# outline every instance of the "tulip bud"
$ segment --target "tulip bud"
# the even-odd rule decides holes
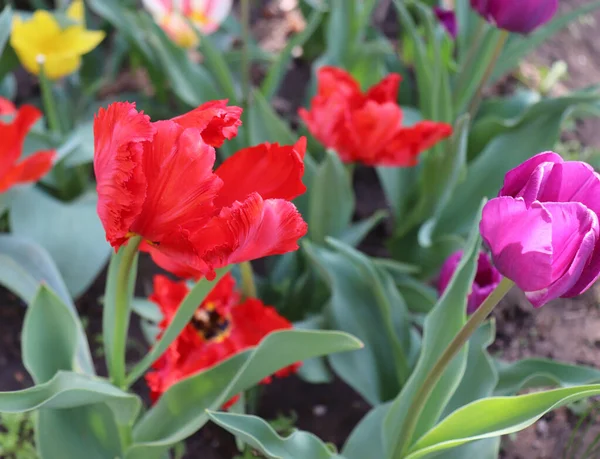
[[[558,0],[471,0],[471,6],[487,21],[499,28],[515,33],[526,34],[530,33],[550,20],[554,15],[558,8]]]

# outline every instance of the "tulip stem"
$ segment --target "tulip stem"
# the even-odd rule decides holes
[[[250,49],[251,31],[250,33],[251,7],[251,0],[241,0],[241,11],[242,33],[243,44],[241,65],[242,69],[242,104],[245,111],[248,106],[250,98],[251,74]]]
[[[50,130],[58,134],[62,134],[62,128],[57,110],[57,106],[52,89],[52,86],[44,71],[44,64],[40,62],[39,82],[40,88],[45,114]]]
[[[509,36],[509,32],[502,30],[499,37],[491,59],[481,80],[475,95],[470,104],[468,111],[471,120],[474,120],[482,100],[483,95],[483,91],[494,70],[496,64],[502,53],[505,44]]]
[[[118,270],[115,292],[115,316],[112,355],[112,366],[113,373],[111,376],[113,384],[120,388],[124,386],[125,376],[125,362],[127,331],[129,326],[130,304],[130,287],[131,281],[130,277],[133,265],[141,240],[141,236],[136,236],[129,239],[124,251]]]
[[[248,260],[239,264],[241,275],[242,287],[242,291],[244,298],[257,298],[258,296],[254,276],[252,265]]]
[[[494,308],[513,286],[514,282],[504,277],[499,284],[469,319],[453,339],[427,375],[423,383],[414,397],[408,410],[408,414],[392,457],[396,459],[402,459],[408,453],[417,424],[428,399],[447,367],[473,334],[485,320]]]

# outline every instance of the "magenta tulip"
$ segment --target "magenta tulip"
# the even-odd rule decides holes
[[[528,34],[551,19],[558,9],[558,0],[471,0],[471,6],[485,19],[499,28],[512,32],[523,34]]]
[[[501,275],[498,271],[492,264],[489,257],[485,252],[480,252],[478,260],[477,270],[467,302],[467,313],[472,314],[498,285],[501,279]],[[463,251],[457,251],[447,258],[442,267],[437,285],[440,297],[446,289],[463,255]]]
[[[436,16],[440,22],[444,27],[450,36],[454,39],[456,38],[458,29],[457,28],[457,22],[455,13],[451,10],[447,10],[443,8],[438,7],[434,7],[434,12]]]
[[[537,155],[507,173],[499,197],[490,200],[484,207],[480,228],[484,242],[490,248],[495,265],[502,275],[514,281],[524,292],[534,306],[539,307],[551,300],[560,297],[573,297],[586,291],[600,276],[600,176],[587,163],[575,161],[564,161],[557,153],[548,152]]]

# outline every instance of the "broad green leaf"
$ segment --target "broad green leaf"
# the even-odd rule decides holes
[[[506,397],[493,397],[476,401],[454,412],[421,437],[411,449],[405,459],[421,459],[437,457],[440,452],[472,441],[505,435],[523,430],[533,424],[545,414],[555,409],[585,398],[596,396],[600,394],[600,385],[587,385],[570,388],[559,389],[518,396]]]
[[[329,447],[313,434],[302,431],[296,431],[286,437],[279,436],[268,423],[259,417],[219,412],[208,411],[208,415],[211,420],[247,444],[259,451],[269,459],[327,459],[340,457],[329,449]]]
[[[59,370],[69,371],[74,368],[79,335],[78,320],[72,310],[67,306],[46,286],[42,285],[28,308],[24,321],[22,335],[22,361],[36,384],[48,382]]]
[[[386,458],[383,441],[383,431],[384,421],[392,403],[386,403],[375,407],[366,415],[354,429],[347,440],[342,450],[343,457],[349,459]]]
[[[72,313],[76,312],[75,306],[56,266],[46,250],[31,241],[12,234],[2,234],[0,238],[0,283],[22,299],[25,303],[30,304],[34,302],[41,284],[45,284],[52,289],[60,301],[70,309]],[[85,373],[94,375],[95,371],[85,332],[81,324],[77,321],[78,344],[75,364],[76,368]]]
[[[352,33],[352,27],[358,6],[358,2],[350,1],[335,1],[330,3],[330,9],[329,20],[326,29],[326,53],[331,65],[341,66],[346,63],[351,53],[353,46],[356,41],[356,37]]]
[[[210,281],[204,278],[197,282],[185,298],[179,307],[175,315],[157,343],[151,349],[141,361],[137,363],[127,378],[127,385],[129,386],[145,373],[150,367],[166,350],[169,346],[177,337],[189,322],[198,307],[218,282],[231,268],[231,266],[217,270],[217,274],[214,280]],[[112,261],[109,270],[109,283],[111,278]],[[104,296],[109,298],[109,292]],[[108,282],[107,284],[107,292],[109,291]],[[131,288],[133,293],[133,285]]]
[[[12,9],[10,5],[6,5],[0,14],[0,55],[2,55],[7,44],[10,36],[12,19]]]
[[[324,160],[318,167],[313,177],[309,192],[309,204],[307,221],[309,229],[309,238],[314,242],[322,244],[327,236],[337,237],[347,228],[351,221],[355,205],[354,193],[350,177],[350,172],[344,167],[336,152],[328,151]]]
[[[509,44],[503,53],[496,66],[492,75],[492,81],[496,80],[516,67],[523,58],[553,35],[572,22],[580,16],[591,13],[600,7],[600,1],[593,1],[584,3],[561,16],[557,16],[551,21],[531,34],[525,37],[512,36]]]
[[[163,318],[162,313],[157,305],[153,302],[145,298],[134,298],[131,303],[132,309],[135,313],[139,315],[140,317],[155,323],[159,323]]]
[[[377,268],[368,257],[346,245],[332,239],[327,239],[329,248],[322,248],[305,242],[303,246],[310,259],[322,275],[330,287],[331,295],[326,314],[331,328],[341,330],[355,335],[366,344],[365,348],[355,353],[331,356],[329,359],[336,373],[373,405],[392,399],[396,395],[410,374],[411,331],[407,309],[389,274]]]
[[[331,383],[334,379],[332,372],[326,363],[325,358],[319,358],[321,357],[305,360],[300,368],[298,369],[297,374],[302,380],[315,384]],[[295,329],[304,330],[320,330],[325,329],[326,321],[323,315],[316,315],[300,322],[296,322],[293,324]]]
[[[264,378],[280,369],[296,362],[334,352],[341,352],[355,350],[361,347],[361,342],[347,334],[339,332],[295,331],[281,331],[270,334],[256,347],[235,355],[218,365],[175,384],[165,392],[155,405],[143,416],[134,429],[133,436],[134,443],[127,452],[126,459],[146,459],[158,457],[174,444],[188,437],[204,425],[208,420],[206,410],[217,410],[234,395],[244,391],[257,384]]]
[[[468,167],[466,178],[457,188],[451,200],[440,218],[438,229],[441,234],[463,232],[476,214],[481,196],[491,197],[496,196],[502,185],[506,172],[538,153],[552,148],[558,139],[562,122],[576,105],[597,100],[597,95],[582,94],[542,101],[534,107],[536,116],[501,135],[495,137]]]
[[[422,169],[421,182],[421,200],[417,204],[417,209],[421,209],[425,214],[417,216],[417,221],[429,217],[420,228],[418,238],[420,245],[427,247],[433,245],[432,237],[439,219],[458,184],[461,176],[466,168],[467,154],[467,141],[470,120],[468,115],[464,115],[455,122],[453,138],[446,145],[444,155],[440,157],[434,156],[427,158]],[[406,219],[411,221],[410,216]]]
[[[408,382],[395,399],[384,422],[385,451],[392,458],[403,445],[397,444],[402,435],[411,402],[427,376],[445,349],[466,322],[466,300],[475,275],[480,246],[479,218],[474,223],[460,263],[449,285],[436,305],[426,319],[423,332],[423,338],[419,360]],[[436,423],[459,384],[465,372],[467,355],[467,349],[463,349],[452,361],[446,369],[428,398],[417,424],[413,438],[407,440],[412,442]]]
[[[115,387],[103,379],[86,376],[77,373],[60,371],[50,381],[26,389],[10,392],[0,392],[0,412],[15,413],[30,411],[43,408],[62,409],[92,405],[98,403],[106,403],[111,409],[116,420],[122,424],[131,424],[137,416],[141,407],[141,401],[137,396],[126,393]]]
[[[548,359],[534,358],[522,360],[512,363],[496,360],[495,363],[499,378],[494,395],[513,395],[522,390],[535,387],[557,386],[568,387],[590,384],[600,382],[600,370],[590,367],[559,362]]]
[[[213,78],[200,66],[194,63],[189,59],[187,51],[177,46],[151,18],[144,17],[147,27],[154,32],[146,39],[154,51],[158,65],[164,71],[173,91],[182,101],[191,106],[196,107],[208,101],[219,99],[219,92],[216,88]]]
[[[40,409],[36,415],[35,428],[35,444],[40,457],[50,459],[74,458],[97,459],[117,458],[122,455],[118,429],[112,411],[104,403],[74,408],[58,409]]]
[[[76,297],[85,292],[105,265],[111,250],[105,238],[105,233],[96,211],[97,195],[89,193],[67,204],[53,198],[37,188],[26,187],[10,191],[11,204],[10,221],[13,232],[33,240],[47,250],[56,264],[71,294]]]
[[[230,105],[238,102],[238,93],[231,71],[220,50],[215,45],[210,36],[205,35],[200,37],[200,50],[204,57],[206,67],[216,79],[216,83],[222,92],[229,101]],[[198,33],[197,29],[193,28]]]
[[[382,221],[389,215],[386,210],[378,210],[368,218],[351,224],[339,234],[339,239],[343,242],[354,247],[358,246],[371,231]]]
[[[323,11],[319,8],[315,8],[307,20],[307,24],[303,31],[297,34],[289,40],[285,48],[279,53],[277,58],[271,65],[265,78],[262,83],[260,90],[266,100],[270,100],[275,96],[280,85],[287,72],[289,64],[292,60],[292,56],[293,52],[297,47],[301,47],[314,33],[321,23],[323,15]]]
[[[444,412],[443,417],[475,400],[491,396],[498,381],[498,373],[494,366],[493,360],[487,351],[487,347],[493,343],[496,333],[495,322],[492,320],[483,324],[473,335],[470,339],[467,358],[467,365],[462,380],[447,405]]]

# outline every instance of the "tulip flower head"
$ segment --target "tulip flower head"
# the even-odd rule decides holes
[[[312,100],[310,110],[300,109],[299,114],[312,134],[328,148],[334,149],[345,163],[359,162],[371,166],[415,166],[419,153],[430,148],[441,140],[451,135],[452,127],[448,124],[429,121],[421,121],[410,127],[402,127],[403,113],[397,102],[398,89],[401,77],[397,74],[390,74],[379,83],[364,93],[350,74],[341,69],[333,67],[322,67],[318,73],[318,93]]]
[[[565,161],[556,153],[546,152],[537,155],[507,173],[499,197],[490,200],[484,207],[480,228],[483,239],[491,251],[494,263],[501,274],[516,283],[535,307],[539,307],[551,300],[560,297],[573,297],[586,291],[600,277],[600,177],[587,162]]]
[[[438,7],[434,7],[433,11],[436,16],[440,22],[444,27],[450,36],[454,39],[456,38],[458,30],[457,22],[455,12],[451,10],[447,10],[443,8]]]
[[[106,231],[107,239],[116,250],[137,234],[145,241],[141,249],[148,251],[159,265],[179,275],[214,278],[216,268],[270,255],[281,254],[298,249],[297,241],[307,232],[307,226],[290,200],[306,191],[302,181],[306,143],[302,138],[294,147],[265,144],[243,150],[232,156],[214,172],[215,148],[236,135],[240,122],[241,108],[227,106],[225,100],[206,103],[190,112],[166,121],[151,122],[148,116],[136,110],[132,103],[115,103],[97,113],[94,125],[95,150],[94,161],[98,195],[98,213]]]
[[[233,4],[233,0],[143,0],[144,6],[151,14],[156,22],[175,43],[184,48],[192,48],[198,45],[196,30],[205,35],[215,32],[230,13]]]
[[[10,42],[24,68],[32,74],[39,75],[42,67],[46,77],[52,80],[58,79],[77,71],[81,64],[82,56],[96,48],[105,36],[104,32],[86,30],[84,22],[83,0],[75,0],[67,10],[67,15],[72,24],[62,28],[56,17],[49,12],[44,10],[35,11],[30,20],[23,20],[17,16],[13,21]]]
[[[558,0],[471,0],[471,5],[484,19],[497,27],[511,32],[523,34],[528,34],[549,21],[555,14],[558,8]]]
[[[467,313],[471,314],[476,311],[483,302],[498,285],[501,280],[501,275],[492,264],[489,257],[485,252],[481,252],[479,255],[476,275],[467,302]],[[452,277],[458,266],[463,255],[463,251],[457,251],[447,258],[442,267],[437,284],[440,297],[446,289]]]
[[[198,308],[191,320],[162,356],[153,365],[153,370],[146,375],[146,381],[151,390],[151,397],[154,402],[172,385],[183,379],[217,364],[230,357],[258,344],[265,337],[274,331],[291,329],[292,325],[288,320],[278,314],[274,308],[263,304],[258,298],[248,298],[242,301],[240,293],[235,289],[235,279],[228,273],[217,284]],[[154,278],[154,290],[149,299],[159,307],[164,317],[159,326],[161,333],[168,327],[189,290],[185,282],[175,282],[160,274]],[[277,371],[274,376],[284,377],[296,371],[301,364],[297,363]],[[236,401],[237,395],[224,406],[228,407]],[[267,377],[261,383],[269,383],[273,377]]]
[[[38,109],[29,105],[23,105],[17,110],[10,101],[0,98],[0,115],[14,115],[11,121],[0,121],[0,194],[17,184],[27,183],[37,181],[51,169],[55,153],[51,150],[37,152],[20,161],[25,139],[30,129],[42,115]]]

